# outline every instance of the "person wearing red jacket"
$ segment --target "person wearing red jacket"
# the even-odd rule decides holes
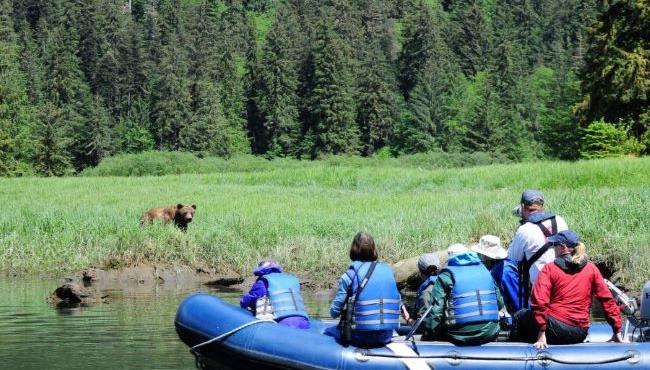
[[[587,257],[584,244],[580,242],[578,235],[569,229],[548,237],[547,241],[552,243],[556,257],[554,262],[544,266],[535,283],[531,300],[531,309],[519,311],[514,317],[515,327],[515,336],[519,341],[534,342],[535,348],[542,349],[548,347],[548,344],[571,344],[583,342],[588,333],[590,309],[593,295],[600,301],[607,321],[613,329],[612,342],[622,342],[620,312],[598,269]]]

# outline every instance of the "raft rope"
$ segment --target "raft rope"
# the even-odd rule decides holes
[[[264,319],[256,320],[248,322],[220,335],[209,340],[198,344],[190,348],[190,352],[194,352],[198,348],[204,346],[208,344],[222,340],[227,337],[243,329],[253,325],[267,322],[271,323],[275,323],[275,320]]]
[[[374,357],[395,358],[408,359],[412,358],[427,359],[441,359],[464,360],[505,361],[550,361],[562,364],[575,365],[588,365],[605,364],[629,360],[638,356],[638,353],[633,351],[626,352],[623,356],[597,361],[576,361],[564,360],[556,358],[547,353],[541,353],[536,356],[508,357],[491,357],[469,356],[458,355],[454,354],[438,355],[408,356],[389,354],[383,354],[361,351],[360,352],[361,356]]]

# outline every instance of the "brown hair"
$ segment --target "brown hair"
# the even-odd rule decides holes
[[[360,261],[365,262],[370,261],[376,261],[378,257],[373,237],[367,232],[358,232],[355,236],[352,242],[349,255],[351,260],[356,261]]]
[[[582,258],[586,255],[586,249],[585,245],[581,242],[580,242],[573,248],[572,249],[571,254],[571,258],[572,262],[577,263],[581,262]]]

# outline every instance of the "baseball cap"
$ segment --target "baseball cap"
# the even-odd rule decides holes
[[[570,248],[576,247],[580,242],[579,236],[575,232],[571,230],[565,230],[553,235],[552,235],[547,238],[547,242],[551,243],[553,245],[557,245],[561,244],[565,245]]]
[[[440,261],[437,255],[433,253],[426,253],[421,255],[418,259],[417,266],[418,264],[418,270],[422,273],[426,273],[426,271],[428,267],[433,265],[438,266],[440,265]]]
[[[529,190],[525,190],[522,194],[521,199],[521,203],[528,205],[530,205],[534,203],[542,204],[543,206],[544,202],[544,197],[542,193],[538,190],[530,189]]]

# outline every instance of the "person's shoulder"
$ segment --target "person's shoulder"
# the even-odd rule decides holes
[[[555,215],[558,231],[562,231],[568,229],[568,225],[565,219],[560,215]]]
[[[539,232],[539,227],[535,224],[531,222],[526,222],[518,227],[513,240],[513,244],[516,244],[518,242],[525,242],[537,236]]]
[[[593,274],[598,277],[602,277],[602,275],[600,271],[596,265],[592,262],[588,260],[583,270],[588,271],[589,271]]]
[[[431,285],[434,285],[438,283],[445,285],[449,284],[453,281],[452,273],[451,271],[445,268],[439,272],[436,280],[434,284]]]
[[[554,261],[544,264],[540,270],[540,275],[543,274],[551,274],[555,272],[557,269],[557,271],[562,270],[556,264]]]

